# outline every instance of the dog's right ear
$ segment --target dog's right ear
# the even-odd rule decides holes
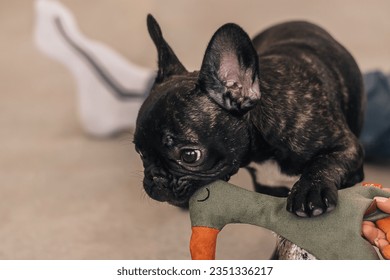
[[[199,76],[199,82],[200,88],[204,91],[215,101],[221,106],[229,111],[244,114],[255,106],[260,98],[258,57],[249,37],[242,28],[235,24],[230,23],[224,25],[215,32],[206,50]]]
[[[156,82],[161,82],[166,78],[173,75],[178,75],[186,73],[187,71],[180,61],[178,59],[168,44],[163,37],[160,26],[155,19],[150,13],[147,17],[147,25],[149,33],[157,49],[158,55],[158,71],[156,79]]]

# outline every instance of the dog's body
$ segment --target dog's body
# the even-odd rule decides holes
[[[337,189],[353,186],[363,179],[363,150],[357,139],[363,122],[363,90],[361,74],[352,56],[324,30],[312,24],[304,22],[290,22],[274,26],[261,33],[251,42],[247,34],[235,24],[224,25],[213,36],[208,46],[200,72],[187,72],[163,38],[157,22],[149,15],[148,20],[149,32],[157,47],[159,59],[159,71],[150,95],[141,108],[138,117],[134,140],[137,150],[142,156],[145,169],[144,187],[147,193],[156,200],[169,202],[179,206],[186,206],[189,198],[199,186],[218,179],[228,180],[241,167],[247,166],[251,162],[263,162],[269,159],[276,161],[283,173],[300,176],[288,196],[286,209],[300,216],[316,216],[333,209],[337,203]],[[268,192],[267,188],[257,184],[258,190]],[[280,187],[279,195],[288,195]]]

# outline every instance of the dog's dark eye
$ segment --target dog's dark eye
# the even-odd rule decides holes
[[[184,163],[191,164],[195,163],[200,160],[200,159],[202,155],[201,151],[196,149],[185,149],[181,151],[181,159]]]

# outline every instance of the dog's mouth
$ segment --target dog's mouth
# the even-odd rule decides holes
[[[144,179],[144,188],[147,194],[153,199],[162,202],[167,202],[170,204],[183,208],[188,208],[189,199],[195,191],[205,184],[205,182],[201,182],[184,177],[178,179],[174,178],[169,179],[162,177],[153,177],[149,179],[146,176]]]
[[[149,177],[145,176],[143,184],[145,190],[149,197],[157,201],[162,202],[167,202],[172,205],[182,208],[188,208],[189,201],[191,197],[198,189],[207,184],[211,183],[216,180],[221,179],[219,180],[229,181],[232,174],[228,174],[221,177],[217,176],[213,178],[207,178],[209,179],[201,178],[194,178],[190,176],[183,176],[179,178],[168,178],[160,176]]]

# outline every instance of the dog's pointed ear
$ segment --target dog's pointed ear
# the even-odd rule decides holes
[[[176,75],[186,73],[187,71],[180,61],[178,59],[168,44],[163,37],[161,29],[159,25],[153,16],[150,13],[147,17],[147,25],[149,33],[157,49],[158,55],[158,71],[156,79],[156,82],[160,82],[166,78],[172,75]]]
[[[259,64],[257,54],[249,37],[242,28],[235,24],[230,23],[219,28],[213,36],[206,50],[199,75],[199,85],[202,90],[207,92],[216,102],[227,110],[239,113],[244,113],[253,108],[260,98],[259,79]]]

